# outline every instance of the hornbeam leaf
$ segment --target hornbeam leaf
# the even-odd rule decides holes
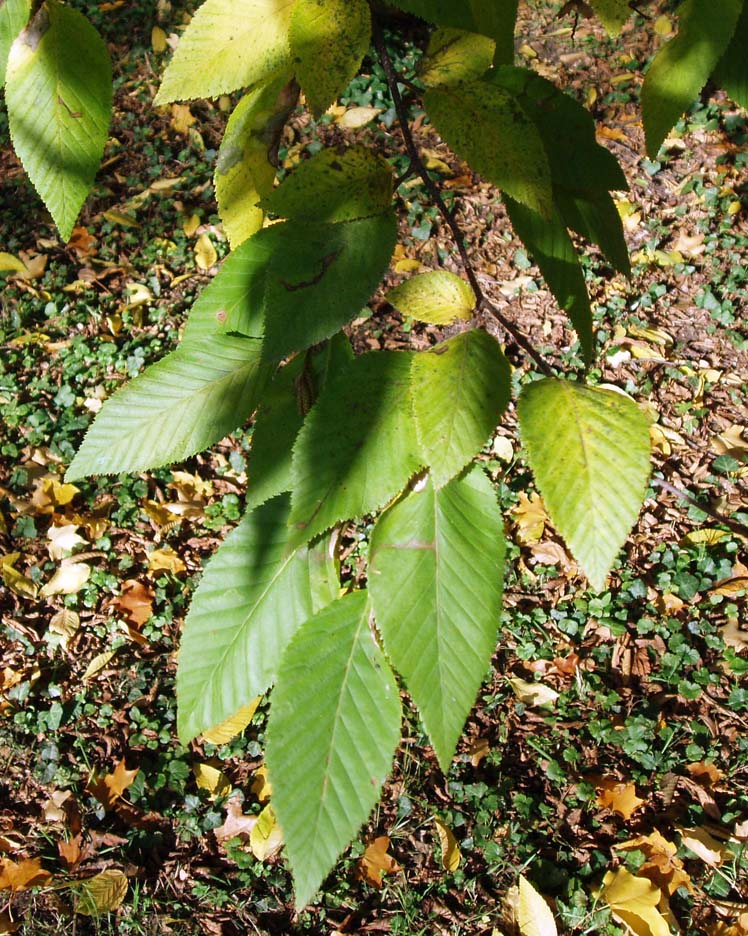
[[[696,98],[720,60],[731,40],[743,5],[743,0],[686,0],[678,7],[679,29],[677,36],[665,44],[653,60],[645,76],[641,92],[642,115],[648,155],[654,160],[665,137],[681,115]]]
[[[743,108],[748,108],[748,3],[744,2],[733,36],[712,77],[716,83],[725,89],[731,98]]]
[[[286,852],[294,875],[296,907],[301,909],[314,895],[338,857],[368,817],[377,800],[399,740],[401,711],[397,684],[369,624],[369,608],[366,592],[358,591],[339,599],[301,626],[284,655],[273,696],[267,735],[266,759],[273,790],[273,806],[284,834]]]
[[[376,288],[388,264],[394,248],[397,226],[392,209],[383,214],[339,223],[317,223],[293,220],[272,225],[258,232],[239,246],[228,258],[223,268],[193,306],[184,335],[185,342],[215,334],[242,335],[255,338],[264,336],[263,359],[277,362],[292,352],[305,349],[331,336],[358,314]]]
[[[292,448],[308,411],[322,390],[329,375],[350,362],[354,356],[348,338],[341,332],[334,336],[319,354],[298,356],[281,370],[266,391],[254,422],[249,463],[249,482],[246,495],[246,510],[258,505],[279,493],[292,490]]]
[[[277,149],[283,127],[298,98],[298,85],[286,83],[284,76],[244,96],[240,101],[229,118],[217,158],[214,181],[219,213],[231,246],[235,247],[262,227],[264,213],[257,203],[272,191],[277,159]]]
[[[427,87],[454,86],[466,81],[477,80],[490,68],[493,62],[496,44],[491,38],[478,34],[450,28],[439,28],[432,33],[427,50],[419,65],[419,73],[422,81]]]
[[[440,488],[463,469],[479,451],[493,432],[510,398],[510,368],[495,339],[482,330],[475,329],[459,335],[414,356],[411,372],[411,393],[417,432],[423,459],[430,467],[435,487]]]
[[[177,675],[178,733],[184,743],[223,722],[256,697],[266,692],[275,679],[283,652],[297,628],[320,607],[315,600],[335,578],[334,569],[327,569],[326,544],[290,549],[287,521],[290,503],[289,495],[281,495],[245,515],[209,562],[186,617],[180,649]],[[322,606],[338,597],[329,586]]]
[[[91,189],[106,143],[111,112],[112,96],[111,66],[107,47],[95,29],[81,13],[55,0],[47,0],[27,27],[16,38],[8,56],[5,91],[11,137],[16,151],[31,181],[50,212],[64,240],[69,238],[81,207]]]
[[[469,320],[476,305],[476,298],[470,285],[457,275],[445,270],[436,270],[411,277],[389,292],[385,298],[400,312],[424,322],[443,325],[450,324],[458,319]]]
[[[368,49],[371,35],[371,12],[367,0],[296,0],[290,24],[289,41],[295,72],[314,115],[318,117],[332,104],[355,76]]]
[[[595,590],[603,590],[607,576],[636,519],[644,497],[650,469],[650,446],[647,420],[635,403],[622,393],[554,379],[545,379],[526,386],[518,402],[520,428],[531,468],[551,518]]]
[[[514,33],[517,10],[517,0],[465,0],[459,4],[451,0],[394,0],[393,5],[435,24],[481,34],[493,38],[497,44],[495,64],[510,64],[514,57]]]
[[[416,442],[409,390],[412,354],[405,352],[370,352],[357,358],[327,384],[321,396],[307,417],[294,447],[292,471],[293,478],[291,524],[295,526],[299,540],[308,540],[342,520],[362,516],[381,507],[392,497],[404,489],[411,477],[422,465]]]
[[[7,60],[10,49],[17,36],[26,25],[30,16],[31,6],[30,0],[4,0],[0,5],[0,88],[4,87]]]
[[[500,618],[504,552],[503,521],[492,485],[479,468],[437,490],[431,483],[394,504],[378,521],[371,537],[369,586],[377,623],[393,666],[401,673],[421,715],[443,771],[447,771],[465,721],[491,662]]]
[[[153,365],[107,400],[85,437],[67,473],[68,480],[73,480],[92,475],[139,471],[183,460],[216,442],[245,422],[257,406],[261,395],[272,375],[273,368],[261,363],[261,342],[242,338],[213,337],[194,344],[185,344]]]
[[[505,196],[504,200],[508,214],[516,233],[529,249],[547,284],[560,306],[568,315],[577,332],[586,362],[591,360],[593,348],[592,315],[584,277],[576,252],[563,219],[555,206],[551,219],[545,219],[535,212]]]
[[[591,6],[610,36],[617,36],[632,13],[632,8],[629,0],[590,0]]]
[[[274,80],[280,73],[289,77],[292,70],[288,40],[290,21],[295,0],[211,0],[205,0],[192,18],[166,71],[154,103],[160,106],[173,101],[213,97]]]
[[[285,218],[302,221],[319,222],[335,222],[356,220],[384,213],[391,207],[393,192],[393,176],[391,167],[382,157],[366,147],[356,146],[342,151],[338,148],[326,148],[299,165],[278,187],[261,202],[261,207]]]
[[[545,217],[551,216],[551,175],[547,155],[537,128],[514,95],[485,81],[474,81],[462,84],[455,88],[441,87],[428,90],[424,97],[424,106],[437,131],[451,148],[487,179],[511,196]]]

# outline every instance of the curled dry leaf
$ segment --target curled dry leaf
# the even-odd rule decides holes
[[[542,683],[526,681],[518,677],[513,677],[508,680],[519,702],[523,703],[531,707],[541,707],[554,705],[560,694],[550,687]]]
[[[728,853],[722,844],[718,841],[703,827],[689,829],[681,827],[677,829],[681,837],[681,843],[703,861],[711,867],[720,867]]]
[[[220,845],[234,838],[239,838],[245,842],[249,841],[251,832],[257,822],[258,816],[243,814],[241,797],[237,794],[233,794],[228,799],[225,805],[226,813],[226,818],[223,824],[212,831]]]

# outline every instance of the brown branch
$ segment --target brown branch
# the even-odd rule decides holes
[[[373,16],[373,40],[386,77],[412,169],[419,175],[429,195],[451,232],[469,282],[476,297],[476,307],[489,313],[526,353],[541,372],[548,376],[553,376],[553,370],[522,332],[488,299],[478,281],[476,273],[466,247],[464,235],[453,213],[447,206],[439,189],[430,176],[422,160],[411,131],[407,112],[398,87],[398,80],[378,22]]]

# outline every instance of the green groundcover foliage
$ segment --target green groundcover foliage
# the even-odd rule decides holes
[[[630,265],[611,192],[627,188],[616,158],[596,141],[593,119],[580,103],[533,70],[514,66],[516,3],[491,0],[400,0],[395,25],[412,15],[431,25],[430,40],[418,76],[396,75],[381,28],[392,9],[362,0],[205,0],[188,23],[161,81],[154,105],[238,93],[214,170],[218,206],[233,251],[192,307],[180,346],[106,401],[68,469],[68,479],[160,467],[198,453],[255,417],[246,515],[209,563],[186,620],[178,668],[179,735],[184,743],[226,721],[257,696],[272,690],[266,756],[299,908],[311,900],[376,803],[400,737],[401,689],[408,691],[443,770],[447,769],[495,648],[502,599],[504,524],[494,488],[478,457],[509,407],[516,407],[525,454],[553,522],[594,589],[602,590],[638,515],[648,485],[649,426],[637,402],[617,388],[594,386],[584,372],[554,373],[515,323],[498,320],[528,356],[534,375],[514,401],[511,366],[486,322],[498,313],[482,292],[452,217],[418,155],[400,94],[402,77],[446,145],[500,191],[510,220],[572,324],[588,365],[596,354],[590,302],[576,246],[579,237],[598,246],[614,268],[626,274]],[[83,15],[61,0],[0,0],[0,59],[13,146],[65,240],[95,179],[107,136],[112,101],[111,68],[106,45]],[[389,293],[390,304],[415,319],[452,329],[428,350],[354,353],[343,330],[360,314],[387,272],[398,236],[398,183],[388,156],[348,142],[316,153],[277,183],[274,156],[284,126],[300,97],[317,117],[343,92],[367,55],[380,57],[411,163],[457,237],[465,275],[444,271],[414,276]],[[684,0],[676,8],[680,28],[652,60],[641,93],[647,152],[653,159],[674,123],[710,79],[748,107],[748,0]],[[335,548],[341,526],[364,517],[373,522],[368,555],[368,588],[341,593]],[[611,35],[619,33],[630,12],[627,3],[591,3]]]

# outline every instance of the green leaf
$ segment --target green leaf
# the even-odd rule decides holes
[[[290,48],[296,74],[314,115],[318,117],[332,104],[355,76],[368,49],[371,35],[371,14],[367,0],[296,0],[290,24]]]
[[[452,0],[394,0],[393,5],[435,24],[482,34],[495,39],[497,43],[497,56],[496,63],[512,63],[514,56],[513,42],[517,7],[517,0],[467,0],[457,3]]]
[[[665,44],[653,60],[645,76],[641,92],[642,115],[645,131],[647,154],[654,159],[668,133],[681,115],[696,98],[727,48],[733,35],[744,0],[685,0],[679,7],[679,30],[677,36]]]
[[[106,46],[94,28],[81,13],[54,0],[47,0],[30,23],[16,39],[9,53],[6,74],[6,99],[11,137],[16,151],[31,181],[50,212],[64,240],[69,238],[81,207],[91,189],[106,143],[111,112],[112,94],[111,64]]]
[[[269,195],[261,203],[261,207],[282,217],[299,221],[320,222],[338,222],[362,219],[387,212],[392,203],[393,187],[392,170],[386,160],[367,147],[356,146],[342,151],[338,148],[325,148],[301,164]]]
[[[183,744],[224,721],[257,696],[265,693],[275,680],[283,652],[299,626],[318,609],[312,594],[320,589],[328,604],[337,596],[329,586],[336,576],[325,567],[326,544],[307,549],[306,545],[295,551],[289,548],[287,523],[290,501],[289,495],[281,495],[245,515],[209,562],[189,609],[180,645],[177,675],[178,733]]]
[[[272,192],[277,160],[277,150],[283,128],[295,105],[298,95],[298,86],[287,84],[282,77],[242,97],[229,119],[216,162],[214,181],[220,217],[231,246],[235,247],[262,227],[264,212],[258,205],[260,199]]]
[[[454,337],[414,356],[411,373],[411,394],[419,443],[424,461],[430,466],[435,486],[439,489],[463,469],[481,449],[493,432],[510,398],[510,368],[495,339],[482,330],[475,329]]]
[[[257,506],[276,494],[290,490],[292,485],[292,448],[307,412],[323,388],[330,372],[335,373],[354,358],[349,341],[343,333],[337,333],[321,352],[312,356],[299,355],[281,370],[263,396],[253,429],[249,467],[249,483],[246,496],[246,509]]]
[[[161,105],[174,101],[214,97],[261,83],[268,83],[282,74],[289,77],[292,70],[288,40],[289,29],[294,0],[205,0],[192,18],[165,73],[154,104]]]
[[[419,63],[419,71],[422,82],[428,87],[454,86],[466,81],[473,81],[478,79],[492,66],[496,44],[491,38],[478,34],[450,28],[439,28],[432,33],[426,53]]]
[[[585,195],[574,195],[568,190],[558,188],[555,192],[556,205],[565,225],[598,246],[616,269],[626,275],[630,275],[631,268],[620,215],[613,200],[607,191],[592,192]]]
[[[546,219],[509,198],[505,197],[505,205],[515,231],[531,252],[547,284],[563,311],[567,313],[578,334],[585,361],[591,361],[593,349],[592,314],[584,278],[575,249],[559,211],[555,209],[550,219]]]
[[[4,87],[7,62],[10,49],[17,36],[26,25],[30,15],[31,7],[30,0],[0,0],[0,88]]]
[[[299,540],[312,538],[342,520],[359,517],[376,510],[405,488],[410,478],[422,465],[415,438],[415,428],[410,402],[409,385],[412,354],[404,352],[370,352],[359,357],[329,382],[307,418],[294,446],[292,511],[290,521],[297,529]]]
[[[424,322],[442,325],[450,324],[458,320],[469,320],[476,305],[476,299],[470,284],[455,274],[442,270],[436,270],[411,277],[388,293],[386,298],[399,312]]]
[[[424,97],[424,106],[437,131],[454,151],[487,179],[511,196],[546,217],[551,216],[551,175],[547,156],[538,130],[513,95],[484,81],[464,83],[457,88],[435,88],[427,91]]]
[[[400,736],[401,709],[397,684],[369,626],[369,609],[366,592],[354,592],[338,600],[302,625],[284,655],[273,696],[267,735],[266,759],[273,790],[273,806],[284,834],[285,848],[294,876],[296,905],[299,910],[310,901],[342,851],[350,842],[375,806]]]
[[[610,36],[615,37],[620,33],[623,26],[631,15],[632,9],[629,0],[590,0],[591,6]]]
[[[717,84],[726,90],[730,97],[743,108],[748,108],[748,4],[744,0],[742,10],[735,29],[733,36],[712,77]]]
[[[594,588],[599,591],[604,588],[606,578],[636,519],[645,494],[650,468],[650,441],[647,421],[638,406],[624,394],[601,388],[595,388],[555,379],[545,379],[526,386],[517,405],[521,432],[531,467],[550,516]]]
[[[443,771],[447,771],[467,716],[492,660],[500,618],[504,555],[503,521],[492,486],[480,469],[476,468],[437,491],[430,483],[395,504],[378,521],[371,537],[369,586],[376,619],[393,666],[403,675],[408,689],[419,710]]]
[[[258,232],[238,247],[227,259],[218,274],[193,305],[184,334],[184,340],[191,342],[216,334],[236,334],[257,338],[264,336],[263,359],[277,362],[294,351],[302,350],[331,336],[358,314],[376,289],[387,267],[394,248],[397,226],[395,213],[388,211],[383,215],[335,224],[288,221],[272,225]]]
[[[215,443],[246,421],[257,406],[261,395],[272,374],[272,368],[261,363],[261,342],[240,338],[216,337],[197,343],[183,345],[153,365],[107,400],[85,437],[67,473],[68,481],[93,475],[140,471],[183,460]]]

